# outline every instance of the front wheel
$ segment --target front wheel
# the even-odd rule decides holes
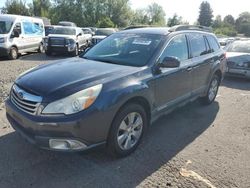
[[[16,47],[11,47],[9,52],[8,59],[13,60],[17,59],[18,57],[18,51]]]
[[[78,45],[76,45],[75,49],[72,53],[71,51],[71,56],[76,57],[74,56],[78,56],[79,52],[79,48]]]
[[[119,157],[123,157],[128,155],[134,151],[136,149],[140,142],[148,124],[147,117],[146,113],[143,107],[137,104],[128,104],[123,109],[119,111],[114,120],[108,137],[108,141],[107,145],[109,153],[114,156]]]
[[[214,75],[210,83],[209,88],[205,97],[202,97],[201,100],[203,104],[208,105],[212,103],[215,99],[216,98],[220,83],[220,79],[218,75]]]
[[[44,47],[42,43],[40,43],[39,46],[38,51],[37,49],[38,53],[44,53],[45,49],[44,51]]]

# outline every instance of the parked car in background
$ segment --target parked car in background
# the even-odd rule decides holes
[[[218,38],[218,40],[220,44],[220,46],[224,48],[228,46],[228,45],[234,41],[235,41],[235,38]]]
[[[91,30],[93,34],[94,36],[97,29],[96,27],[89,27]]]
[[[235,41],[230,44],[227,48],[226,50],[227,64],[227,70],[226,75],[229,76],[233,76],[247,78],[249,79],[250,77],[250,40],[238,40],[240,41]]]
[[[10,97],[5,104],[7,117],[12,126],[27,139],[41,147],[52,150],[69,151],[81,151],[101,145],[105,145],[110,153],[119,157],[128,155],[136,149],[150,123],[159,117],[189,102],[199,98],[205,104],[210,104],[214,101],[225,70],[225,53],[220,47],[214,34],[194,28],[182,30],[177,28],[169,30],[168,28],[144,28],[123,31],[111,35],[93,47],[79,58],[67,59],[37,67],[21,75],[15,82],[11,90]]]
[[[65,21],[61,21],[57,24],[61,26],[66,26],[71,27],[69,26],[73,27],[77,27],[77,25],[73,22]]]
[[[84,34],[88,43],[88,46],[90,46],[90,43],[91,45],[93,35],[94,35],[91,29],[89,28],[82,28]]]
[[[19,54],[27,52],[36,51],[42,51],[43,47],[43,46],[42,42],[45,35],[43,21],[42,19],[30,17],[15,15],[1,15],[0,13],[0,56],[6,56],[10,59],[17,59]]]
[[[98,43],[105,38],[110,35],[116,32],[117,32],[117,30],[113,28],[98,28],[95,32],[95,34],[92,38],[92,45],[94,45]]]
[[[50,56],[53,53],[67,53],[73,56],[77,56],[79,52],[79,50],[82,50],[88,46],[88,39],[84,34],[81,28],[76,27],[56,26],[55,26],[51,34],[50,34],[44,39],[45,43],[45,51],[46,55]]]
[[[55,26],[51,25],[46,25],[45,27],[44,25],[45,31],[45,36],[48,36],[50,33],[51,35],[51,33],[53,30]]]

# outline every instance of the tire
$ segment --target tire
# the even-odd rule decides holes
[[[14,60],[18,58],[18,49],[15,47],[11,47],[9,52],[8,59],[10,60]]]
[[[78,56],[79,52],[79,48],[77,43],[75,50],[76,51],[71,52],[71,56],[76,57],[74,56]]]
[[[107,148],[109,153],[110,154],[115,157],[123,157],[127,156],[133,152],[138,146],[146,130],[148,123],[148,119],[146,113],[144,109],[141,105],[135,104],[129,104],[125,106],[118,112],[118,113],[114,119],[108,136]],[[130,122],[135,122],[133,123],[128,123]],[[117,140],[119,139],[120,141]]]
[[[39,52],[37,53],[44,53],[44,51],[45,51],[42,43],[40,43],[39,47],[37,51]]]
[[[51,51],[45,51],[45,53],[47,56],[51,56],[52,55]]]
[[[207,105],[212,104],[210,103],[214,102],[215,99],[219,88],[220,82],[220,78],[219,76],[215,74],[212,78],[210,82],[208,90],[206,94],[206,96],[202,97],[201,100],[202,104]]]

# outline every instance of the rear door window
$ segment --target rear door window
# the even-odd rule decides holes
[[[220,49],[220,47],[216,39],[215,38],[215,37],[209,35],[207,36],[206,37],[209,43],[210,47],[212,51],[213,52],[214,52]]]
[[[197,57],[207,54],[208,51],[206,46],[205,39],[203,35],[198,33],[193,33],[188,35],[189,37],[189,39],[191,47],[191,51],[192,57]]]

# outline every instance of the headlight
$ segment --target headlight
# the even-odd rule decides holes
[[[66,43],[70,45],[76,44],[74,43],[76,42],[72,39],[66,39]]]
[[[98,96],[102,88],[102,84],[101,84],[83,90],[76,93],[67,97],[56,101],[51,103],[46,106],[42,113],[45,114],[65,114],[67,115],[76,113],[81,111],[87,108],[93,104]]]
[[[5,43],[7,38],[5,36],[4,38],[0,38],[0,43]]]

